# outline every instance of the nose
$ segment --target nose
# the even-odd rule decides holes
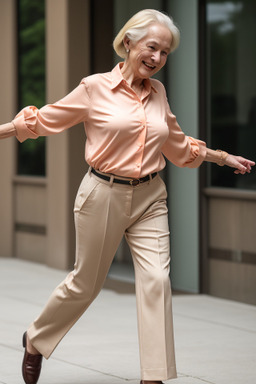
[[[155,51],[152,56],[153,61],[156,63],[160,63],[161,59],[161,55],[159,51]]]

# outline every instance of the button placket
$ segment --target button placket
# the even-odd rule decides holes
[[[141,128],[137,139],[137,146],[138,146],[136,158],[135,163],[135,167],[137,171],[139,170],[138,176],[139,174],[140,176],[142,164],[144,152],[145,143],[146,139],[147,125],[146,126],[145,112],[143,107],[141,106],[139,109],[139,116],[141,124]]]

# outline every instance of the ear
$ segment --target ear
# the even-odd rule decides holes
[[[123,38],[123,43],[126,50],[129,50],[130,48],[130,40],[125,34],[124,40]]]

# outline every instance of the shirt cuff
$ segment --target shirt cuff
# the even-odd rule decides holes
[[[36,139],[39,135],[31,129],[29,127],[33,128],[35,127],[37,111],[38,111],[36,107],[34,107],[30,106],[25,108],[19,112],[12,122],[14,125],[16,129],[16,136],[19,141],[22,142],[29,138]]]
[[[191,168],[196,168],[200,166],[205,159],[206,155],[206,143],[200,140],[189,137],[190,141],[192,155],[193,157],[192,161],[187,162],[185,165],[186,167]]]

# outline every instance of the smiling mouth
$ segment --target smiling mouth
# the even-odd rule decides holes
[[[153,70],[157,67],[152,65],[151,65],[147,63],[144,61],[143,62],[143,63],[148,69]]]

